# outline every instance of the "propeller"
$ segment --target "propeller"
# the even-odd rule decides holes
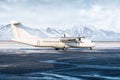
[[[81,41],[80,33],[77,38],[78,41]]]

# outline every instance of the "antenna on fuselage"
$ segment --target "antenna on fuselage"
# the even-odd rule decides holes
[[[65,39],[66,35],[64,32],[64,37]]]

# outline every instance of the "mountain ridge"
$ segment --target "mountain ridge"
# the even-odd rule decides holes
[[[47,27],[43,29],[44,28],[35,29],[37,28],[32,28],[22,25],[22,28],[31,34],[34,35],[42,37],[62,37],[64,34],[65,33],[67,37],[71,37],[86,36],[93,36],[90,38],[94,41],[120,41],[120,33],[119,33],[112,31],[108,30],[108,31],[106,30],[98,29],[94,27],[82,26],[71,26],[65,27],[61,29],[59,28]],[[9,39],[13,38],[13,34],[12,32],[11,25],[9,24],[5,25],[0,25],[0,40],[11,40]]]

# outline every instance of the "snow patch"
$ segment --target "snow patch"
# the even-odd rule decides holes
[[[63,37],[64,33],[65,33],[67,37],[71,37],[86,36],[93,36],[90,38],[94,41],[120,41],[120,33],[117,33],[113,31],[108,31],[100,29],[94,28],[96,27],[82,26],[83,25],[77,26],[68,26],[66,27],[65,25],[64,29],[62,28],[51,28],[53,27],[41,28],[37,29],[24,26],[25,25],[21,25],[23,26],[21,27],[29,33],[33,35],[35,35],[41,37]],[[5,25],[1,25],[0,28],[0,40],[11,40],[9,39],[13,38],[13,34],[12,32],[11,25],[9,24]]]

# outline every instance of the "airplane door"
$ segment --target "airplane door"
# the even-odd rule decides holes
[[[40,46],[40,40],[37,40],[37,46]]]

